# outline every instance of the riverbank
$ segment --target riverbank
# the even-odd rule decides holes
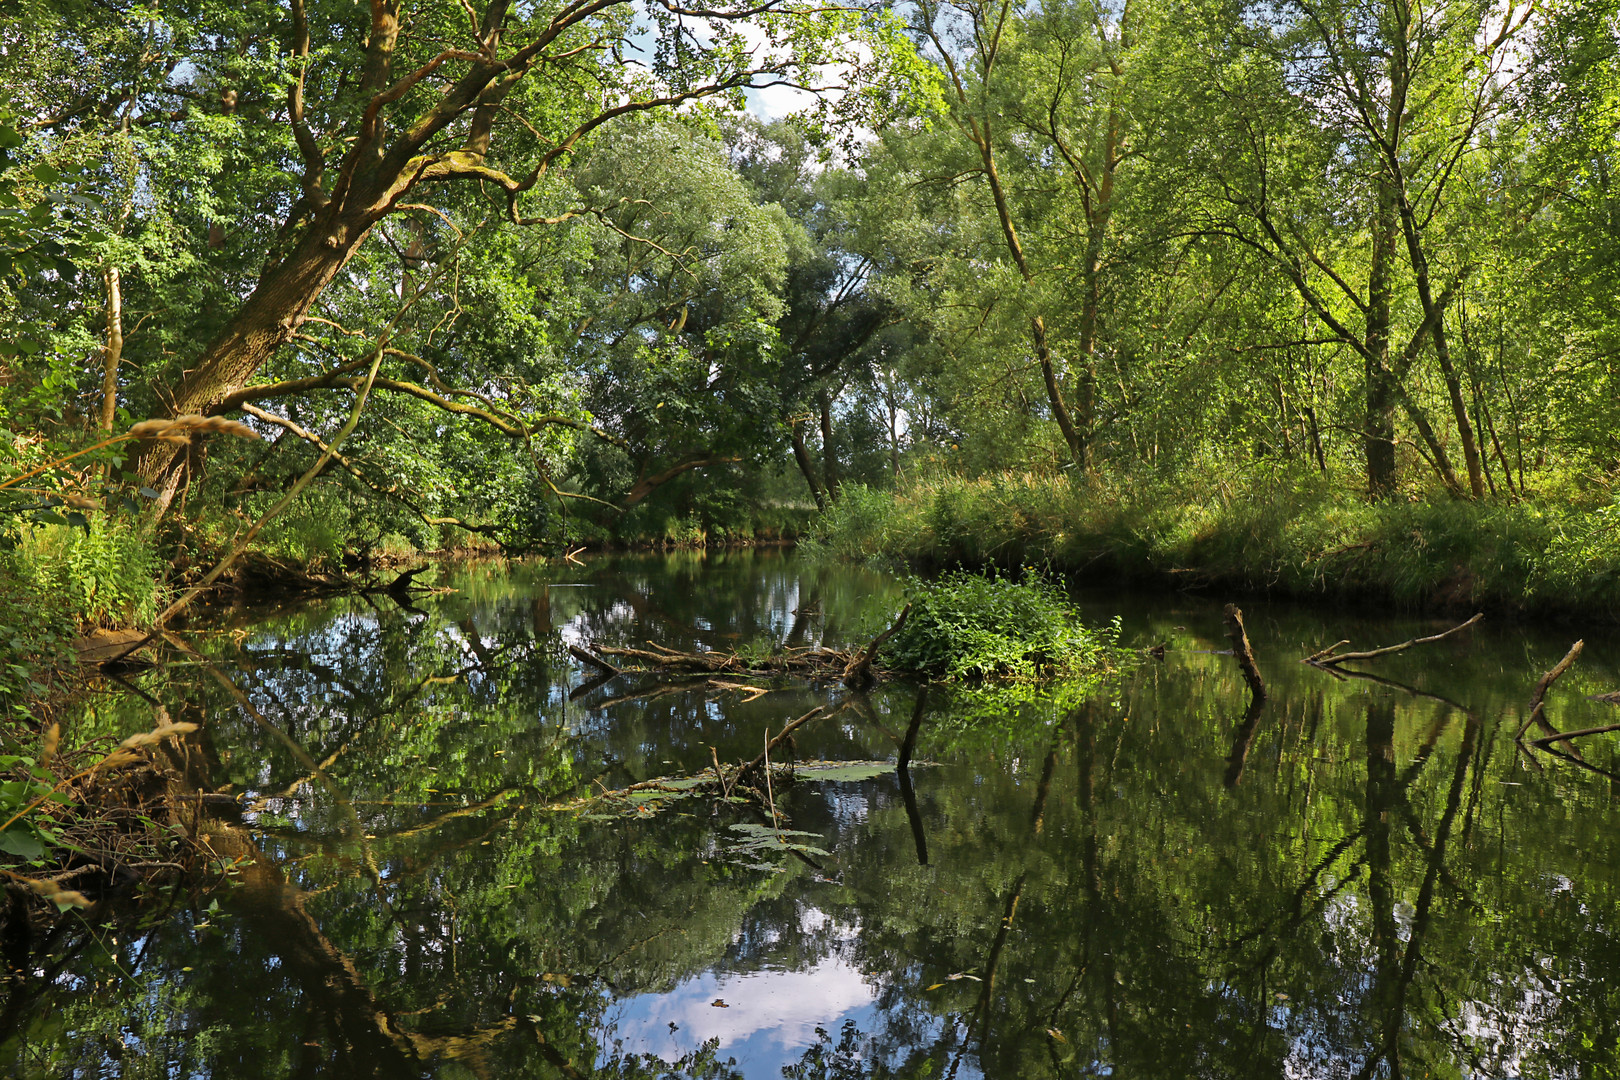
[[[948,477],[919,480],[891,492],[851,486],[813,530],[806,546],[840,559],[892,559],[919,570],[1040,564],[1075,578],[1391,606],[1410,611],[1490,610],[1496,613],[1599,616],[1613,621],[1620,612],[1620,505],[1612,501],[1462,501],[1443,497],[1373,502],[1308,474],[1262,474],[1195,485],[1139,476],[1083,481],[1004,472],[976,479]]]

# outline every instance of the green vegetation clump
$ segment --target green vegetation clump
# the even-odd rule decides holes
[[[1133,475],[1083,481],[1024,473],[997,473],[975,478],[936,476],[884,493],[852,485],[816,525],[809,549],[838,559],[893,559],[915,567],[1047,565],[1059,572],[1186,586],[1221,587],[1286,595],[1375,600],[1415,609],[1480,605],[1527,612],[1577,609],[1612,613],[1620,603],[1620,506],[1610,498],[1550,502],[1429,499],[1369,501],[1308,472],[1260,469],[1218,481]]]
[[[4,733],[8,738],[22,730],[24,720],[32,714],[35,703],[47,696],[60,672],[66,668],[72,651],[73,621],[60,596],[53,596],[16,577],[13,556],[0,557],[0,716],[4,721]]]
[[[1028,681],[1043,677],[1082,674],[1110,667],[1119,629],[1097,630],[1083,624],[1075,607],[1056,583],[1030,569],[1022,580],[957,572],[929,581],[914,579],[909,586],[911,613],[888,647],[888,658],[897,668],[948,679]]]

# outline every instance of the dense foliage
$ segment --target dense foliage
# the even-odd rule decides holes
[[[1066,673],[1084,673],[1107,665],[1111,635],[1094,631],[1083,624],[1078,611],[1057,584],[1030,570],[1022,581],[962,573],[948,574],[933,580],[912,579],[907,590],[910,608],[907,619],[888,647],[888,660],[900,669],[956,679],[992,678],[1026,680]]]
[[[473,544],[546,551],[581,542],[744,540],[788,532],[853,489],[949,485],[1009,474],[1061,495],[1066,482],[1185,496],[1260,472],[1321,493],[1328,518],[1399,499],[1541,509],[1467,511],[1475,532],[1503,519],[1557,522],[1531,562],[1608,513],[1620,449],[1611,421],[1620,387],[1615,170],[1620,13],[1614,0],[1562,0],[1540,5],[1372,0],[1045,2],[1023,7],[949,2],[828,9],[791,0],[690,11],[673,5],[368,4],[28,3],[0,14],[0,81],[12,112],[0,120],[0,483],[84,449],[144,417],[192,413],[242,417],[267,440],[124,443],[47,469],[0,495],[0,528],[37,582],[61,582],[63,559],[190,573],[210,562],[319,458],[369,386],[359,424],[308,490],[257,542],[277,564],[366,566],[376,554]],[[83,616],[118,622],[152,611],[151,595],[124,581],[108,597],[76,585]],[[1609,574],[1596,546],[1565,580]]]

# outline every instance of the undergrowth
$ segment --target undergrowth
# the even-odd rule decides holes
[[[1041,564],[1063,573],[1189,586],[1380,601],[1411,608],[1487,606],[1523,612],[1587,611],[1612,613],[1620,607],[1620,502],[1602,492],[1583,501],[1465,501],[1446,496],[1372,501],[1317,474],[1272,468],[1192,480],[1133,474],[1084,480],[1009,472],[974,478],[946,476],[915,480],[893,492],[847,485],[838,503],[816,522],[805,549],[841,559],[896,561],[920,569]]]

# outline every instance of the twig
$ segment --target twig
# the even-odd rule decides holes
[[[716,777],[723,799],[730,799],[730,787],[726,782],[723,769],[720,764],[716,748],[711,745],[711,756]]]
[[[772,745],[767,727],[765,746],[762,756],[764,760],[768,800],[773,829],[781,830],[774,806],[774,797],[769,756],[770,749]]]
[[[1478,613],[1465,622],[1441,633],[1426,637],[1411,639],[1400,644],[1361,652],[1334,654],[1337,644],[1302,661],[1318,666],[1328,666],[1354,660],[1367,660],[1393,653],[1403,651],[1414,646],[1438,641],[1472,626],[1483,618],[1483,613]]]
[[[1350,644],[1350,639],[1342,639],[1333,644],[1306,657],[1300,662],[1308,664],[1315,664],[1327,657],[1342,646]]]
[[[1585,640],[1577,640],[1563,658],[1537,682],[1532,692],[1529,711],[1515,738],[1520,740],[1532,724],[1538,724],[1551,736],[1559,736],[1558,732],[1544,716],[1544,698],[1551,685],[1571,667],[1583,650]]]
[[[707,684],[710,688],[722,690],[734,690],[743,692],[748,695],[741,700],[743,704],[749,703],[771,692],[769,687],[759,687],[744,683],[732,682],[720,679],[710,679]]]

